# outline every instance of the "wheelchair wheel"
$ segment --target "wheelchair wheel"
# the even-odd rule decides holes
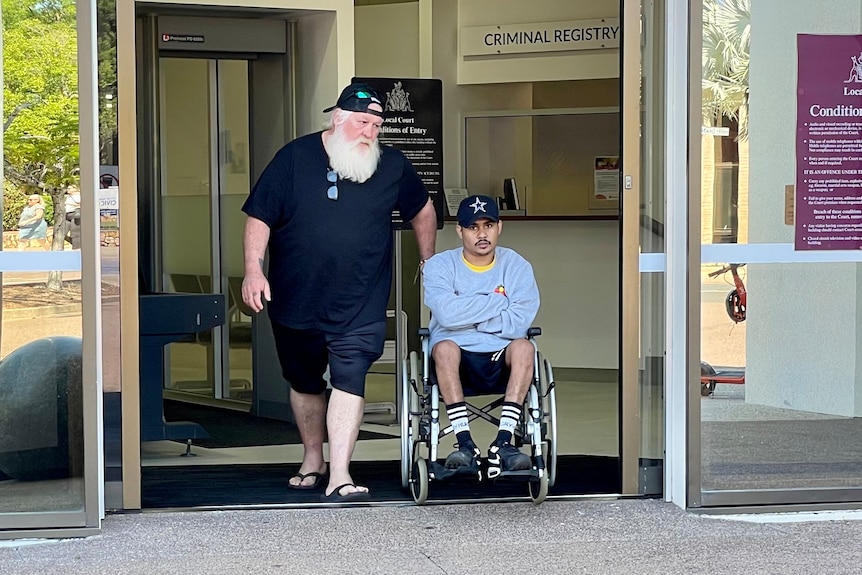
[[[410,481],[410,490],[415,502],[419,505],[423,504],[427,501],[429,490],[429,477],[427,463],[425,458],[417,457],[412,465],[412,471]]]
[[[529,482],[529,494],[533,503],[537,505],[543,502],[548,494],[549,486],[549,477],[546,469],[546,471],[538,480]]]
[[[544,444],[544,448],[546,468],[546,472],[549,483],[549,487],[553,487],[556,476],[556,441],[547,438]]]
[[[420,418],[419,409],[420,401],[413,384],[419,382],[418,361],[416,352],[410,352],[409,373],[406,365],[404,366],[402,386],[403,392],[401,396],[401,464],[402,488],[406,490],[410,489],[410,473],[414,455],[414,445],[419,439],[419,422]]]
[[[410,459],[412,452],[412,440],[410,432],[411,428],[410,422],[411,418],[409,397],[411,392],[405,362],[402,377],[402,389],[399,415],[400,419],[401,464],[401,477],[402,489],[407,489],[409,485]]]
[[[548,487],[553,487],[555,483],[557,463],[557,423],[555,390],[552,386],[554,382],[552,367],[549,361],[540,357],[544,379],[540,388],[543,395],[543,407],[545,415],[547,419],[547,426],[545,438],[546,448],[546,467],[547,471]]]

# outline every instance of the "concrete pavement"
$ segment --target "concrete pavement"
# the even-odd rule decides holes
[[[46,543],[0,542],[0,574],[244,574],[550,574],[631,575],[662,574],[746,574],[816,575],[862,573],[862,521],[847,519],[860,513],[828,512],[816,516],[827,521],[798,522],[807,516],[791,515],[776,523],[734,521],[685,512],[670,504],[654,500],[606,500],[548,501],[538,507],[528,503],[493,503],[453,505],[184,512],[113,515],[105,519],[102,536]]]

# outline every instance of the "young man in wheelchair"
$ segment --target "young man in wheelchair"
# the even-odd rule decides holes
[[[465,396],[505,393],[498,432],[487,453],[487,477],[492,479],[507,471],[529,470],[532,459],[512,444],[513,433],[521,417],[522,407],[532,379],[535,348],[526,336],[539,308],[539,293],[531,265],[515,251],[496,245],[503,227],[495,201],[491,197],[474,195],[463,200],[458,208],[456,230],[462,241],[462,247],[438,253],[425,262],[423,273],[425,302],[430,309],[431,378],[435,377],[457,440],[457,449],[446,458],[445,467],[451,470],[479,472],[481,453],[471,435]]]

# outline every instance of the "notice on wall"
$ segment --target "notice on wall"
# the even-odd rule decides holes
[[[437,212],[438,227],[442,228],[444,219],[443,162],[442,81],[436,79],[378,78],[354,78],[354,81],[363,82],[374,88],[384,99],[384,121],[378,138],[381,143],[400,150],[412,164],[428,190]],[[411,229],[410,222],[403,222],[398,212],[393,212],[393,229]]]
[[[862,35],[797,35],[798,56],[795,225],[795,249],[800,250],[862,250]]]
[[[594,158],[594,189],[593,194],[595,199],[600,200],[619,200],[619,195],[620,183],[619,156],[603,156]]]
[[[106,188],[100,188],[98,191],[100,222],[100,229],[118,229],[118,198],[119,190],[118,186],[111,186]]]

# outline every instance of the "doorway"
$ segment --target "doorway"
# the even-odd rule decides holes
[[[153,209],[152,261],[156,261],[160,290],[178,293],[215,293],[225,296],[225,325],[167,347],[164,396],[170,401],[182,399],[185,404],[246,414],[261,396],[271,401],[264,383],[274,381],[259,363],[266,342],[251,339],[270,330],[263,317],[253,319],[242,309],[236,283],[242,276],[242,204],[259,172],[277,148],[263,149],[259,132],[274,129],[256,100],[264,74],[255,73],[261,55],[161,52],[156,59],[158,105],[152,116],[161,128],[155,149],[158,169],[154,187],[158,199]],[[640,163],[647,164],[646,136],[639,136],[640,101],[620,101],[622,141],[620,179],[620,322],[619,347],[619,371],[612,382],[614,402],[607,402],[606,423],[610,422],[616,454],[594,493],[646,493],[642,478],[661,457],[660,428],[655,403],[661,395],[661,350],[657,346],[654,363],[643,345],[663,341],[658,329],[651,331],[653,320],[638,309],[639,297],[661,300],[661,285],[648,293],[640,283],[637,254],[640,246],[646,246],[641,205],[640,189],[652,176]],[[284,482],[296,468],[301,445],[281,443],[256,460],[212,465],[206,456],[181,460],[176,445],[159,466],[144,462],[144,507],[304,503],[317,502],[316,495],[284,490]],[[398,438],[387,434],[383,424],[363,437],[372,457],[356,460],[356,472],[383,502],[410,498],[398,488]],[[639,94],[640,42],[630,42],[637,50],[622,60],[621,92]],[[281,145],[294,135],[315,129],[298,124],[266,138]],[[624,2],[628,30],[637,30],[641,3]],[[163,500],[149,487],[159,484],[160,493],[200,496],[186,501]],[[560,469],[560,478],[583,478],[583,466]],[[559,482],[556,495],[587,493]],[[487,497],[487,492],[461,491],[451,498]],[[325,104],[298,108],[305,117],[331,103],[328,98]],[[208,492],[209,485],[234,485],[218,494]],[[642,385],[648,372],[656,374],[647,387]],[[237,332],[250,325],[247,341]],[[380,369],[381,380],[390,376],[389,369]],[[510,496],[525,497],[522,488]],[[660,206],[661,202],[649,201],[647,206]]]
[[[251,354],[252,332],[252,312],[243,305],[240,292],[243,273],[242,234],[245,219],[240,209],[250,191],[249,68],[247,60],[179,57],[163,57],[159,59],[160,91],[160,144],[159,253],[157,267],[161,272],[162,291],[170,293],[204,293],[221,294],[225,300],[224,324],[196,335],[190,340],[168,344],[166,352],[165,397],[203,401],[251,403],[254,379]]]

